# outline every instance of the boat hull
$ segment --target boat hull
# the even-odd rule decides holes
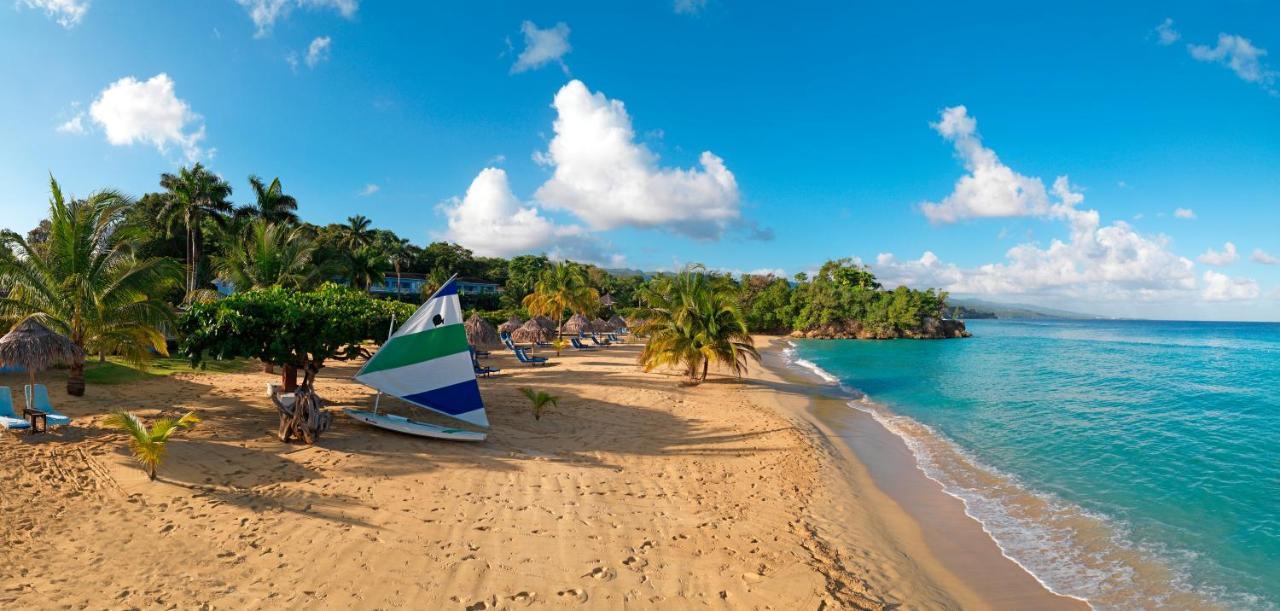
[[[458,441],[484,441],[488,436],[484,433],[421,422],[393,414],[381,414],[363,410],[349,409],[343,409],[344,413],[349,417],[373,426],[415,436]]]

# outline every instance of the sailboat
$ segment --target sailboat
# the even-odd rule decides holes
[[[399,398],[419,408],[445,415],[469,424],[485,428],[489,426],[472,363],[454,276],[442,286],[401,325],[355,375],[355,380],[378,391],[380,395],[372,411],[349,408],[343,411],[350,417],[373,426],[419,436],[466,441],[484,441],[485,433],[421,422],[399,415],[379,413],[378,406],[383,393]]]

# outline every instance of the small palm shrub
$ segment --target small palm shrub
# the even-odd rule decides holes
[[[134,457],[147,471],[150,480],[156,480],[156,472],[166,453],[166,445],[170,437],[179,429],[191,428],[201,420],[192,411],[178,419],[166,418],[156,421],[149,430],[135,414],[121,410],[112,414],[105,423],[109,426],[125,431],[129,436],[129,445]]]
[[[525,387],[519,390],[530,402],[535,420],[539,420],[547,406],[550,405],[558,407],[558,397],[553,396],[543,391],[536,391],[531,388]]]

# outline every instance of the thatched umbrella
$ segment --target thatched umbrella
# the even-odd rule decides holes
[[[627,321],[620,316],[615,314],[607,321],[615,330],[626,329],[628,326]]]
[[[598,333],[611,333],[614,329],[612,325],[600,318],[596,318],[590,322],[592,332]]]
[[[497,329],[500,333],[507,333],[509,334],[520,328],[524,322],[518,316],[512,315],[510,319],[498,326]]]
[[[512,332],[511,336],[513,341],[521,343],[534,343],[546,341],[551,338],[552,333],[544,328],[535,320],[530,320],[518,329]]]
[[[532,320],[537,322],[541,326],[550,333],[554,334],[557,328],[555,322],[548,317],[544,316],[535,316]]]
[[[607,294],[600,298],[601,305],[607,308],[611,308],[616,302],[611,294]]]
[[[589,320],[581,314],[574,314],[563,326],[561,330],[564,334],[577,335],[584,332],[591,332],[591,324]]]
[[[27,318],[13,327],[9,333],[0,338],[0,364],[24,368],[28,372],[31,384],[35,385],[35,373],[49,368],[55,364],[70,364],[84,359],[84,351],[67,338],[50,330],[42,324],[31,318]]]
[[[486,320],[482,318],[477,314],[473,314],[464,324],[466,334],[468,342],[476,349],[484,349],[501,346],[501,341],[495,328]]]

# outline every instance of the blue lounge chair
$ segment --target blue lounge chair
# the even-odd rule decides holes
[[[576,350],[583,351],[593,351],[594,349],[583,344],[579,338],[575,337],[570,339],[571,346]]]
[[[610,333],[606,335],[606,337],[610,343],[623,343],[615,333]]]
[[[549,360],[544,357],[530,356],[521,348],[518,347],[513,350],[519,362],[528,364],[532,366],[540,364],[544,364]]]
[[[474,373],[479,376],[488,377],[490,374],[500,372],[500,369],[481,365],[477,359],[478,352],[472,348],[470,350]]]
[[[47,425],[52,426],[65,426],[70,424],[71,420],[68,416],[58,413],[49,400],[47,389],[42,383],[34,385],[24,385],[24,396],[28,409],[35,409],[47,414]]]
[[[12,430],[24,430],[30,428],[30,423],[16,414],[13,408],[12,394],[10,388],[6,386],[0,386],[0,427]]]
[[[607,338],[603,343],[598,339],[596,335],[592,334],[589,338],[591,339],[592,343],[597,346],[604,347],[608,347],[610,344]]]

